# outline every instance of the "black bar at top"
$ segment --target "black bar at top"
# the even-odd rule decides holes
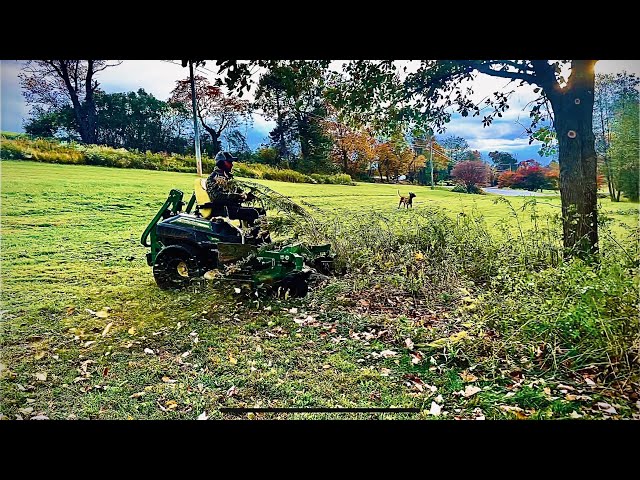
[[[261,413],[279,413],[283,412],[304,413],[379,413],[383,412],[406,413],[416,413],[420,412],[420,408],[318,408],[314,407],[308,408],[226,408],[225,407],[218,409],[224,413],[246,413],[250,412]]]

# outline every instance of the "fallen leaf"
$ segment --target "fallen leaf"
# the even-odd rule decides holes
[[[551,395],[551,391],[549,387],[545,387],[544,386],[543,391],[547,396],[550,396]]]
[[[573,401],[577,399],[577,397],[576,395],[567,393],[565,396],[565,399],[568,401]]]
[[[461,379],[465,382],[473,382],[479,379],[478,378],[478,377],[466,371],[461,373],[460,374]]]
[[[432,401],[431,407],[429,413],[431,415],[437,416],[440,415],[441,411],[441,406],[437,404],[438,403]]]
[[[19,408],[19,412],[20,412],[25,415],[27,415],[33,412],[33,407],[28,407],[24,408]]]
[[[237,359],[231,356],[229,356],[229,361],[232,365],[236,365],[237,363]]]
[[[231,397],[237,394],[238,389],[234,386],[233,386],[229,388],[226,393],[227,396]]]
[[[425,384],[424,383],[420,378],[414,375],[410,375],[409,377],[408,375],[409,382],[406,383],[406,385],[411,387],[412,386],[416,388],[419,392],[423,392],[426,386],[428,388],[429,386]]]
[[[419,352],[414,353],[416,354],[412,353],[410,354],[411,358],[411,363],[415,365],[416,365],[422,362],[423,357],[421,353]]]
[[[593,388],[594,387],[596,386],[595,382],[589,378],[588,377],[584,377],[585,382],[588,386]]]
[[[206,413],[206,411],[205,411],[197,417],[197,420],[207,420],[209,418]]]
[[[49,420],[49,417],[45,416],[47,415],[39,414],[41,415],[37,415],[30,418],[30,420]]]
[[[165,405],[168,410],[172,410],[176,409],[178,405],[176,401],[172,400],[170,400],[166,402]]]
[[[144,353],[153,355],[154,353],[154,351],[153,350],[149,348],[145,348],[144,351]]]
[[[562,384],[558,384],[556,388],[559,389],[563,389],[571,391],[575,390],[575,388],[567,385]]]
[[[43,358],[46,354],[46,352],[42,351],[43,352],[39,352],[33,357],[37,360],[39,360]]]
[[[397,352],[390,350],[382,350],[379,355],[385,358],[387,358],[392,357],[397,355]]]
[[[391,370],[387,368],[382,368],[380,372],[381,376],[389,376],[389,375],[391,372]]]
[[[189,350],[181,354],[181,357],[184,358],[188,357],[191,353],[191,351]]]
[[[142,392],[138,392],[133,394],[128,398],[138,398],[144,395],[145,395],[146,392],[144,391],[140,391]]]
[[[46,381],[47,377],[47,373],[45,372],[41,372],[43,373],[36,373],[35,376],[37,380],[42,381]]]
[[[136,331],[135,327],[132,327],[128,329],[128,334],[130,335],[134,335]]]
[[[237,287],[234,287],[234,291],[236,294],[240,294],[241,293],[241,289]]]
[[[575,410],[568,416],[573,419],[577,419],[582,418],[582,415],[578,414]]]
[[[95,316],[99,318],[107,318],[109,314],[108,313],[108,312],[104,310],[99,310],[101,311],[95,312]]]
[[[323,369],[329,369],[330,367],[330,365],[329,364],[325,364],[324,366],[323,364]]]
[[[103,337],[105,337],[109,332],[113,324],[113,322],[109,322],[105,327],[101,335]]]
[[[508,412],[514,413],[517,419],[526,419],[527,415],[525,414],[523,409],[517,406],[513,406],[501,405],[500,408]]]
[[[86,348],[87,347],[91,346],[91,345],[96,343],[96,341],[88,341],[82,346]]]
[[[289,308],[289,313],[296,314],[298,313],[298,309],[294,307],[293,306],[290,310]]]
[[[414,345],[413,341],[409,338],[406,338],[405,340],[405,344],[407,348],[407,349],[412,350],[414,349]]]
[[[439,403],[437,404],[441,404],[443,403],[443,399],[442,395],[438,395],[435,399],[435,402]]]
[[[615,408],[609,404],[604,402],[597,402],[597,404],[596,404],[603,412],[613,414],[617,414],[617,412]]]
[[[465,388],[463,395],[465,397],[470,397],[481,391],[481,388],[478,387],[473,385],[467,385]]]
[[[177,383],[177,380],[174,380],[166,376],[163,376],[162,379],[163,382],[166,383]]]

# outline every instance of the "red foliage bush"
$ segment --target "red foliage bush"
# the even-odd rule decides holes
[[[481,161],[466,161],[456,164],[451,173],[451,176],[459,183],[463,184],[467,189],[467,191],[471,191],[474,187],[486,185],[489,177],[490,170],[488,165]]]

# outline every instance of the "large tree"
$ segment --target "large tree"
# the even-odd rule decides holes
[[[514,171],[517,169],[518,163],[517,159],[509,152],[493,151],[488,154],[496,169],[496,170],[500,172],[505,171]]]
[[[195,74],[194,79],[196,98],[196,112],[201,124],[211,138],[213,146],[213,154],[218,153],[222,147],[220,139],[224,132],[238,127],[245,122],[249,122],[251,113],[250,102],[231,95],[225,95],[219,86],[214,86],[203,76]],[[171,93],[170,102],[180,103],[191,111],[192,105],[192,99],[190,78],[176,81],[176,86]]]
[[[326,86],[326,78],[325,74],[329,61],[310,61],[294,60],[292,61],[272,61],[269,69],[261,75],[256,92],[255,106],[263,111],[269,119],[276,120],[276,126],[271,133],[272,144],[292,168],[301,167],[308,170],[322,170],[328,167],[327,162],[330,146],[330,141],[321,122],[327,115],[328,106],[324,94]],[[299,146],[300,162],[292,155],[292,139]]]
[[[463,160],[462,156],[469,148],[467,141],[463,137],[451,135],[442,140],[440,143],[442,145],[449,155],[448,156],[452,159],[453,163],[456,163]]]
[[[141,88],[137,92],[117,93],[96,92],[97,121],[97,139],[100,144],[104,144],[117,148],[121,147],[143,151],[148,150],[155,151],[174,151],[183,152],[187,142],[183,135],[189,116],[189,111],[181,104],[172,104],[158,99]]]
[[[333,111],[333,114],[323,121],[325,130],[332,140],[332,147],[330,151],[330,157],[333,163],[340,168],[343,172],[353,176],[359,174],[365,170],[373,158],[375,139],[367,132],[361,129],[353,128],[341,121]]]
[[[97,129],[95,95],[100,83],[96,80],[96,74],[111,66],[117,65],[121,62],[109,62],[102,60],[29,60],[25,65],[19,76],[26,102],[33,107],[36,115],[58,112],[69,107],[73,113],[78,132],[83,142],[88,143],[96,143]]]

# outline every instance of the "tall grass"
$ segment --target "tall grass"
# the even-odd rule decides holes
[[[561,242],[562,232],[558,216],[540,215],[534,199],[517,211],[507,199],[501,199],[511,207],[511,222],[518,225],[515,235],[506,223],[497,231],[490,229],[482,216],[475,212],[452,219],[436,210],[423,209],[392,216],[369,212],[302,222],[295,229],[298,237],[313,242],[331,241],[337,255],[336,264],[353,278],[351,294],[381,285],[436,304],[442,298],[462,298],[458,314],[476,325],[476,338],[466,344],[460,354],[471,363],[500,358],[518,363],[527,357],[540,369],[578,369],[597,366],[612,375],[638,374],[640,370],[640,330],[638,290],[639,229],[630,229],[627,240],[618,241],[610,234],[608,224],[601,225],[601,255],[588,264],[579,259],[563,259]],[[523,215],[530,215],[533,221],[525,229]]]

